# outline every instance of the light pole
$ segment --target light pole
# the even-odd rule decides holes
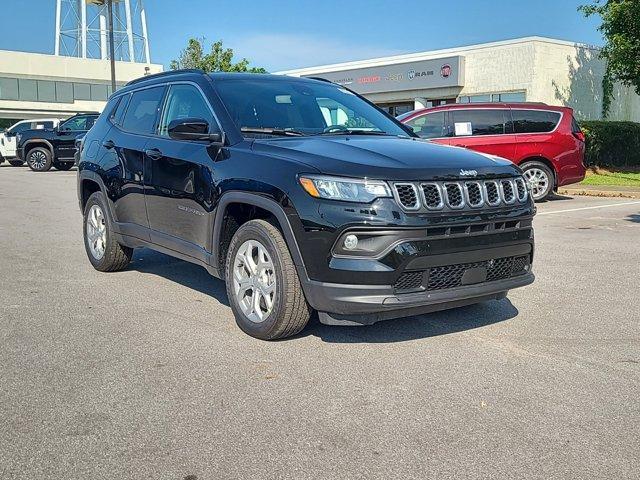
[[[115,93],[116,89],[115,59],[114,32],[113,23],[113,0],[107,0],[108,14],[108,18],[109,26],[108,24],[109,36],[110,59],[111,75],[112,93]]]

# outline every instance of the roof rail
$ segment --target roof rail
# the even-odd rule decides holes
[[[313,77],[300,77],[318,81],[335,84],[336,83],[332,81],[322,77],[311,76]]]
[[[142,82],[150,79],[154,79],[162,77],[188,73],[199,74],[205,74],[204,70],[198,69],[182,69],[178,70],[170,70],[154,74],[148,75],[129,81],[125,86],[128,86]]]

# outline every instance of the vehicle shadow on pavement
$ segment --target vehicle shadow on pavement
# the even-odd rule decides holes
[[[640,214],[631,214],[625,219],[628,221],[635,223],[640,223]]]
[[[353,327],[328,326],[320,324],[316,317],[302,333],[301,336],[312,335],[319,337],[325,342],[336,343],[390,343],[407,341],[456,333],[483,327],[509,320],[517,316],[519,312],[509,299],[505,299],[498,301],[491,301],[469,306],[417,316],[379,322],[371,326]]]
[[[128,268],[139,272],[157,275],[199,292],[213,297],[225,306],[229,306],[225,285],[221,280],[217,279],[208,273],[205,268],[155,251],[147,248],[140,248],[135,250],[130,264]]]

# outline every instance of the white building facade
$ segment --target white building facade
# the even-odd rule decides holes
[[[105,106],[108,96],[112,93],[110,64],[108,60],[49,55],[0,50],[0,119],[13,119],[17,120],[48,117],[65,118],[82,111],[101,111]],[[116,62],[116,77],[118,87],[129,81],[147,74],[157,73],[163,70],[162,65],[130,62]]]
[[[346,86],[395,115],[419,108],[457,102],[541,102],[551,105],[572,106],[578,119],[602,119],[602,80],[606,66],[596,47],[570,42],[540,37],[527,37],[519,39],[428,52],[424,52],[278,72],[286,75],[324,78]],[[632,89],[617,84],[608,120],[640,121],[640,98]]]

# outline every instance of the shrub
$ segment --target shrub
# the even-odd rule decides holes
[[[585,121],[579,123],[586,137],[586,156],[585,163],[589,166],[612,167],[635,167],[640,166],[640,123],[616,121]]]

